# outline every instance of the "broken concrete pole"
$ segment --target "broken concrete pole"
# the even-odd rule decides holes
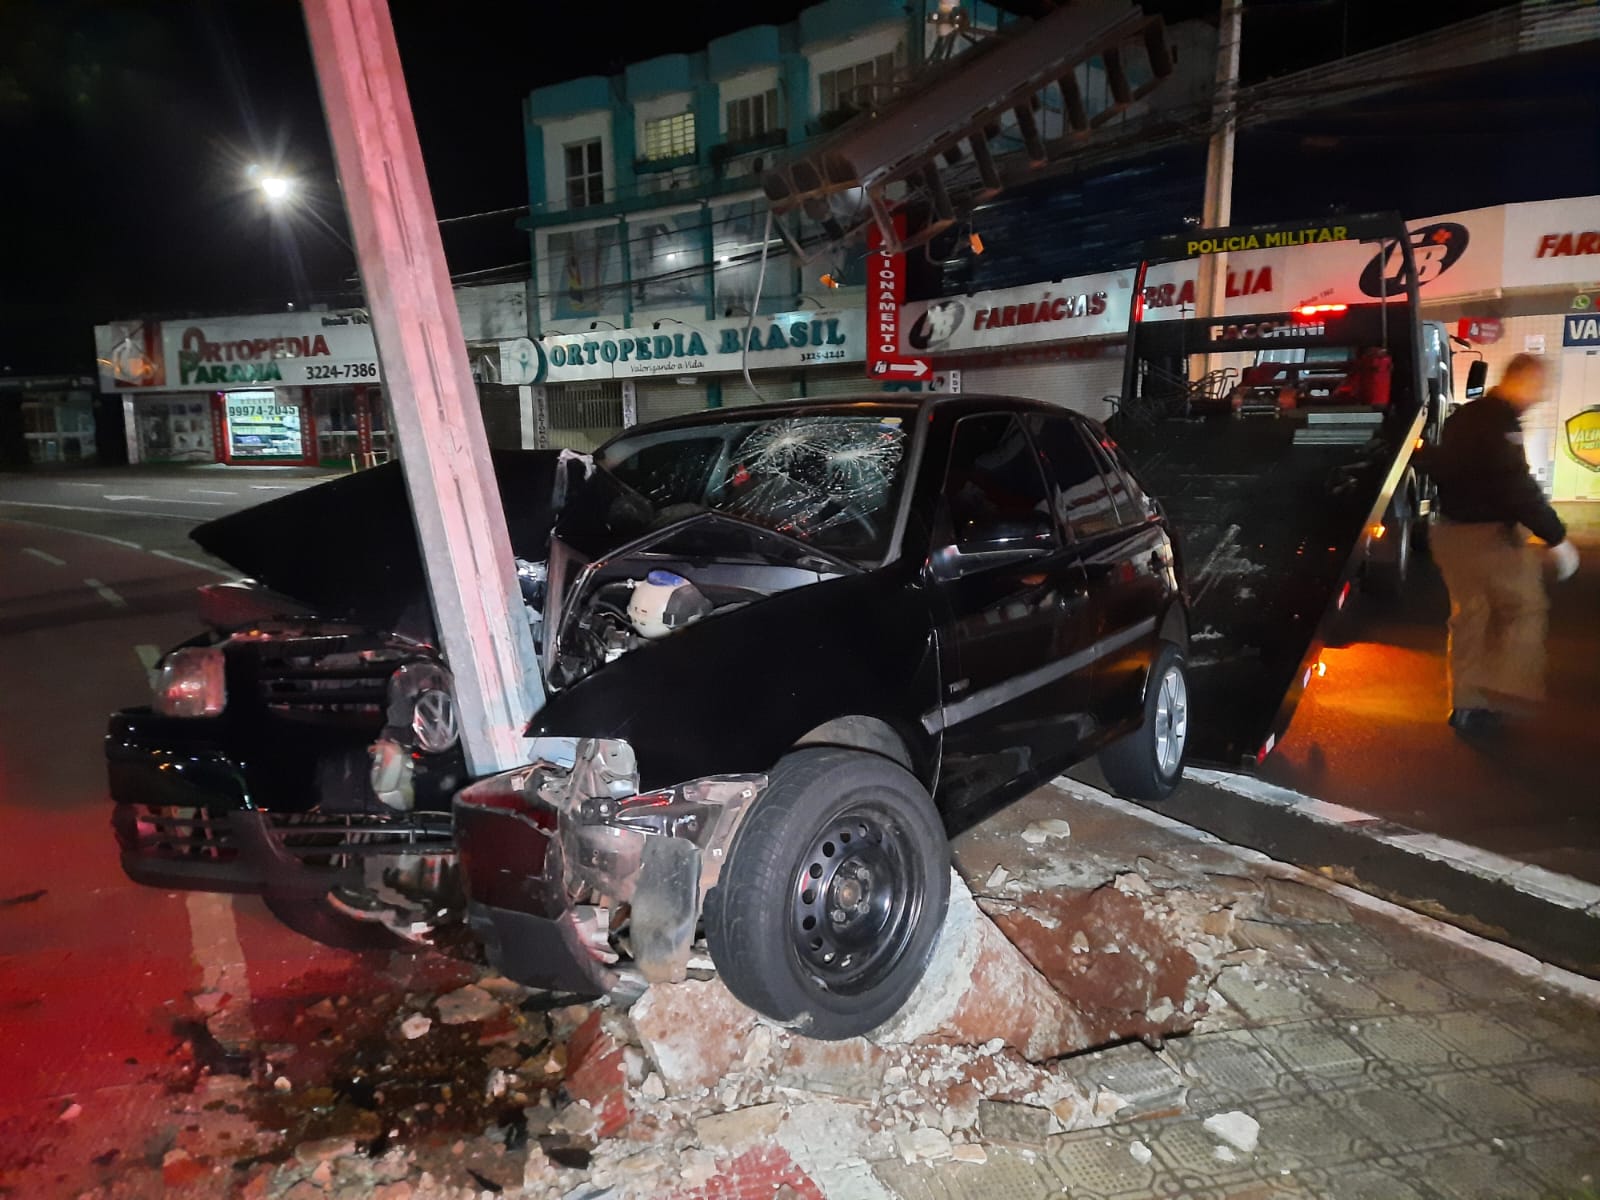
[[[949,910],[926,974],[900,1013],[867,1036],[874,1042],[886,1045],[928,1041],[975,1045],[998,1039],[1031,1060],[1041,1060],[1086,1047],[1086,1027],[1059,994],[978,907],[962,877],[953,873]]]
[[[632,1007],[628,1015],[643,1047],[665,1087],[667,1096],[683,1096],[700,1089],[712,1089],[727,1076],[741,1057],[758,1022],[756,1014],[735,999],[719,979],[652,985]]]

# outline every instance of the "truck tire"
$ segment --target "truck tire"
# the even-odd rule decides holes
[[[1101,770],[1114,792],[1128,799],[1150,803],[1167,799],[1181,778],[1188,728],[1188,695],[1185,658],[1179,646],[1164,642],[1151,670],[1145,693],[1143,721],[1137,730],[1100,751],[1098,759]]]
[[[831,748],[801,749],[784,757],[771,772],[769,785],[738,832],[716,886],[706,897],[704,916],[709,952],[727,988],[748,1007],[811,1038],[834,1041],[866,1033],[895,1015],[923,976],[949,903],[950,854],[946,835],[928,793],[904,767],[871,753]]]
[[[1392,532],[1393,543],[1390,557],[1379,560],[1368,559],[1362,572],[1362,589],[1376,598],[1387,601],[1397,599],[1403,590],[1409,574],[1415,523],[1414,510],[1409,501],[1397,498],[1386,514],[1385,527]]]

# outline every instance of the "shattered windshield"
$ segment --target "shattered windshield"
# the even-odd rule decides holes
[[[653,508],[653,525],[710,511],[733,516],[853,560],[880,560],[888,549],[904,470],[905,434],[901,416],[853,413],[751,418],[683,429],[652,431],[614,441],[598,455],[601,465]]]

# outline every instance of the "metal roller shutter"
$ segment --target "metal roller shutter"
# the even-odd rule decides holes
[[[1058,404],[1098,420],[1105,420],[1113,409],[1103,398],[1116,395],[1121,391],[1123,362],[1120,355],[1114,357],[978,367],[962,371],[962,389],[964,393],[1006,395],[1035,399]]]
[[[640,380],[635,383],[635,396],[639,423],[645,423],[701,411],[706,408],[706,386],[702,379],[696,378],[692,385],[677,384],[672,377]]]
[[[880,385],[867,378],[860,363],[851,367],[841,368],[823,368],[807,371],[804,375],[805,394],[809,398],[817,397],[844,396],[880,392]]]
[[[792,399],[798,394],[793,377],[783,372],[768,371],[753,373],[751,377],[760,394],[752,391],[742,374],[721,376],[722,407],[738,407],[759,404],[763,402],[778,402]]]

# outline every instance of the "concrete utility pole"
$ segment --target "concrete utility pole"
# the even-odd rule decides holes
[[[1243,0],[1223,0],[1219,23],[1212,121],[1213,131],[1209,146],[1201,225],[1209,229],[1230,224],[1234,149],[1237,116],[1236,105],[1239,74],[1243,8]],[[1225,254],[1203,255],[1199,261],[1197,284],[1197,318],[1221,316],[1225,312],[1227,259]],[[1204,359],[1204,370],[1209,371],[1213,365],[1211,355]]]
[[[469,769],[477,776],[526,762],[522,729],[543,702],[543,689],[482,421],[386,0],[304,0],[308,31],[380,358],[383,380],[394,413],[398,445],[441,639],[455,680],[462,739]]]

